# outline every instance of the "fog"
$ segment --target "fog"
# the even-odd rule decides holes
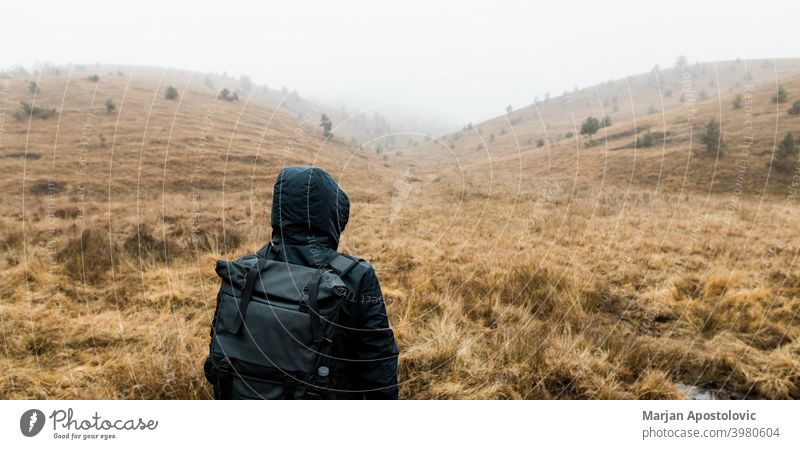
[[[747,58],[799,57],[800,4],[796,0],[715,2],[681,1],[586,1],[528,2],[419,1],[387,2],[341,0],[317,2],[288,1],[164,2],[52,1],[4,2],[0,66],[31,65],[37,62],[123,64],[161,66],[250,76],[255,83],[298,90],[300,94],[332,105],[391,112],[389,120],[415,119],[404,123],[459,126],[501,114],[507,105],[528,105],[537,97],[649,70],[654,65],[671,66],[679,55],[686,55],[690,62]]]

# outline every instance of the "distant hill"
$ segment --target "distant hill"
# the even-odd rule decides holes
[[[790,131],[800,134],[800,117],[786,113],[793,101],[800,99],[800,59],[773,60],[760,60],[689,64],[607,82],[539,102],[444,136],[422,147],[418,153],[468,166],[486,166],[498,171],[504,167],[520,171],[520,175],[596,182],[630,183],[678,191],[684,188],[702,191],[739,191],[755,194],[783,189],[788,179],[770,167],[770,160],[784,134]],[[720,121],[727,150],[722,157],[689,157],[703,152],[700,136],[708,120]],[[591,115],[602,122],[605,116],[610,118],[610,126],[601,128],[590,141],[580,134],[582,122]],[[788,100],[778,105],[772,100],[781,85],[788,91]],[[737,165],[743,157],[748,160],[746,173],[740,175]],[[735,108],[733,103],[738,94],[741,98],[741,107]],[[645,136],[651,143],[645,148]]]
[[[133,74],[137,80],[176,84],[215,99],[222,89],[228,89],[231,95],[236,94],[240,103],[249,101],[274,109],[278,109],[296,118],[301,119],[318,128],[321,116],[324,112],[334,123],[334,133],[337,139],[355,146],[364,145],[372,149],[380,147],[388,149],[403,148],[419,143],[423,140],[409,142],[407,138],[402,143],[382,137],[395,131],[394,126],[387,118],[377,112],[361,112],[324,104],[301,95],[298,91],[282,87],[269,86],[265,84],[256,84],[247,75],[233,76],[226,74],[194,72],[186,70],[144,66],[81,64],[58,66],[50,64],[39,64],[30,71],[20,67],[8,69],[0,73],[7,78],[24,79],[34,79],[39,76],[58,76],[72,73],[72,77],[84,77],[94,74],[101,76],[104,81]]]

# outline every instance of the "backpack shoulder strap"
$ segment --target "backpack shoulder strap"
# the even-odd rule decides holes
[[[348,272],[360,262],[360,260],[350,256],[342,254],[337,253],[337,255],[332,258],[329,264],[336,272],[340,277],[344,277]]]

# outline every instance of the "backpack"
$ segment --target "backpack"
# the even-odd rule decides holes
[[[214,399],[333,399],[335,377],[334,364],[331,359],[332,343],[341,304],[353,295],[342,279],[359,261],[339,253],[319,269],[273,260],[278,248],[271,243],[255,253],[231,261],[217,260],[216,271],[221,280],[211,332],[210,352],[204,366],[207,379],[214,384]]]

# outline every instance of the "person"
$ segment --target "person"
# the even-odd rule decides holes
[[[336,365],[335,398],[340,399],[398,399],[397,371],[398,351],[388,319],[379,281],[372,266],[362,258],[343,278],[353,295],[342,303],[333,342],[333,355]],[[272,237],[271,242],[277,249],[275,260],[311,267],[323,266],[337,255],[341,235],[349,220],[350,199],[328,173],[318,167],[306,166],[290,166],[279,171],[274,187],[271,214]]]

